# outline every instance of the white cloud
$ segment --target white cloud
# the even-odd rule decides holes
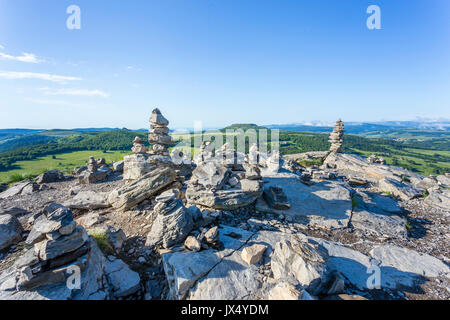
[[[29,63],[39,63],[43,61],[44,60],[39,60],[36,56],[36,55],[29,53],[24,53],[20,56],[14,56],[3,53],[0,52],[0,58],[3,59],[17,61]]]
[[[37,79],[50,81],[55,82],[78,81],[83,79],[78,77],[64,76],[41,73],[23,72],[1,71],[0,72],[0,78],[11,79]]]
[[[78,106],[77,104],[73,104],[69,102],[62,100],[49,100],[30,98],[25,98],[23,99],[27,102],[30,102],[35,104],[46,105],[55,105],[74,106]]]
[[[5,48],[4,47],[4,46],[0,45],[0,50]]]
[[[110,95],[98,89],[93,90],[83,89],[75,89],[71,88],[63,89],[58,89],[54,90],[47,88],[41,88],[41,91],[44,91],[46,95],[59,95],[80,96],[85,96],[94,97],[94,96],[106,98]]]

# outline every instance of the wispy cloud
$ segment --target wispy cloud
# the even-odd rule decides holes
[[[81,96],[98,97],[107,98],[110,96],[109,94],[97,89],[93,90],[68,88],[64,89],[56,89],[56,90],[48,88],[42,88],[39,90],[44,91],[45,96],[46,95],[62,95],[77,96]]]
[[[72,106],[79,106],[78,104],[74,104],[67,101],[61,100],[50,100],[42,99],[28,98],[24,98],[24,101],[36,104],[43,105],[53,105]]]
[[[63,76],[51,74],[43,73],[21,72],[4,71],[0,71],[0,78],[11,79],[37,79],[55,82],[79,81],[83,78],[68,76]]]
[[[0,50],[5,48],[4,47],[4,46],[0,45]]]
[[[40,63],[44,61],[39,59],[38,60],[37,56],[31,53],[24,53],[20,56],[15,56],[7,54],[0,52],[0,59],[10,60],[23,62],[30,63]],[[4,47],[0,48],[0,49],[4,49],[2,48]]]

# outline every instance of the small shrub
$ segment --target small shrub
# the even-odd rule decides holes
[[[93,238],[94,238],[102,252],[107,253],[109,253],[113,251],[113,249],[109,241],[109,237],[107,233],[105,232],[93,231],[89,233]]]
[[[422,194],[423,198],[425,198],[429,196],[429,192],[426,190],[422,192],[424,193]]]
[[[356,197],[352,197],[352,209],[356,208],[360,203],[359,199]]]
[[[412,227],[409,222],[407,218],[405,216],[403,219],[405,223],[405,225],[409,232],[412,228]]]
[[[406,182],[410,183],[411,182],[409,178],[405,175],[403,175],[401,176],[402,182]]]

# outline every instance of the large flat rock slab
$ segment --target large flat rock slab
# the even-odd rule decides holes
[[[311,226],[332,229],[342,228],[346,227],[350,218],[352,209],[351,192],[342,183],[335,181],[324,181],[308,186],[302,183],[300,179],[297,175],[289,173],[276,173],[276,174],[264,176],[265,187],[276,185],[281,187],[286,195],[291,206],[289,210],[277,210],[269,208],[263,199],[258,200],[256,209],[260,211],[277,213],[291,216],[304,218],[304,221]]]

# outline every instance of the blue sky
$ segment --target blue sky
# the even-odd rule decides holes
[[[192,127],[195,120],[201,120],[206,127],[219,127],[234,123],[296,123],[314,121],[332,122],[340,117],[345,121],[409,120],[417,117],[450,118],[450,1],[444,0],[303,1],[207,0],[112,1],[100,0],[0,0],[0,128],[24,127],[32,128],[114,127],[146,128],[152,108],[158,106],[171,122],[173,128]],[[81,8],[81,30],[68,30],[66,26],[66,8],[73,3]],[[370,30],[366,27],[367,7],[374,4],[381,8],[381,30]]]

